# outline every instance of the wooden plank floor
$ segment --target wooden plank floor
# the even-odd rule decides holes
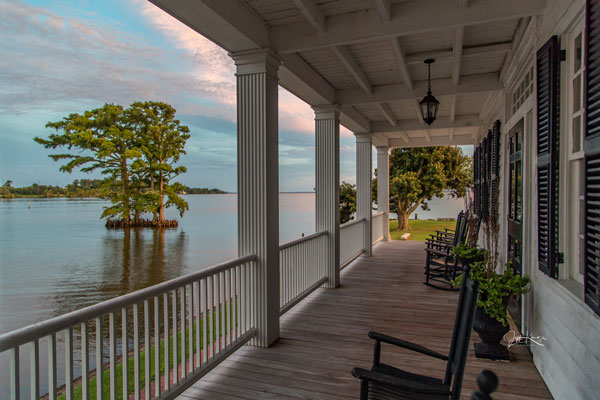
[[[359,259],[342,271],[342,286],[337,289],[319,289],[285,315],[281,322],[281,339],[270,348],[264,349],[247,346],[239,350],[180,396],[195,399],[356,399],[359,395],[359,381],[351,376],[350,371],[354,366],[371,367],[373,342],[366,335],[371,329],[419,343],[443,353],[448,352],[458,293],[433,289],[423,284],[424,246],[422,242],[407,242],[393,241],[377,245],[373,257]],[[493,399],[531,399],[552,398],[525,348],[510,348],[512,363],[475,360],[471,343],[462,391],[463,398],[469,398],[475,387],[475,375],[484,368],[494,370],[500,378],[500,387]],[[445,362],[383,345],[382,361],[398,366],[409,371],[443,377]],[[471,342],[479,339],[475,333]]]

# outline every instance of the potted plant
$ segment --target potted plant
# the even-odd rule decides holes
[[[486,253],[485,250],[481,249],[476,246],[471,246],[467,243],[462,243],[452,248],[452,252],[453,256],[458,258],[463,266],[466,267],[470,265],[475,262],[484,261]]]
[[[466,270],[472,280],[479,282],[479,295],[473,327],[483,341],[475,344],[475,353],[477,357],[499,360],[510,360],[507,348],[500,341],[509,330],[508,319],[508,303],[511,296],[524,294],[528,292],[529,278],[515,274],[510,261],[505,264],[504,271],[498,272],[497,266],[499,257],[498,244],[499,231],[497,210],[496,206],[496,213],[490,215],[484,225],[484,241],[486,249],[482,250],[475,247],[457,247],[455,250],[459,257],[480,257],[483,251],[483,259],[471,261]],[[455,283],[459,284],[462,279],[462,275],[457,278]],[[498,190],[490,192],[498,194]]]
[[[501,340],[509,330],[508,322],[509,318],[507,308],[510,296],[523,294],[528,292],[529,278],[515,274],[510,262],[506,264],[506,268],[503,273],[498,273],[488,260],[476,261],[470,264],[469,273],[471,279],[479,283],[479,295],[473,328],[483,341],[475,344],[475,352],[477,357],[484,358],[509,360],[507,347],[501,344]],[[458,285],[462,279],[462,275],[456,279]]]

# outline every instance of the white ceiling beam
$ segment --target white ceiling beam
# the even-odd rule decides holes
[[[399,132],[419,130],[423,130],[424,126],[420,122],[413,119],[404,119],[397,121],[395,126],[390,125],[387,121],[381,121],[371,122],[371,131],[377,133],[384,133]],[[460,128],[481,126],[482,122],[477,114],[470,114],[457,116],[455,121],[450,121],[449,117],[440,117],[433,122],[430,129],[441,129]]]
[[[375,146],[388,146],[388,139],[386,135],[384,134],[373,134],[371,135],[372,139],[372,144]]]
[[[404,143],[409,143],[410,141],[410,139],[407,133],[405,132],[400,132],[400,134],[401,138],[406,142]],[[388,141],[389,143],[389,138]]]
[[[389,123],[394,126],[396,125],[396,117],[394,116],[389,104],[385,103],[377,103],[377,106]]]
[[[347,128],[352,131],[356,133],[362,133],[371,132],[371,121],[369,120],[357,110],[351,106],[347,106],[341,108],[340,122]]]
[[[469,6],[469,0],[457,0],[457,7],[460,8],[465,8]]]
[[[449,141],[452,142],[453,140],[454,132],[455,128],[450,128],[449,133]]]
[[[509,53],[512,47],[511,42],[504,42],[504,43],[467,47],[463,47],[462,54],[463,58],[477,56],[487,56],[497,54],[504,54]],[[432,58],[439,60],[453,57],[454,53],[453,50],[439,50],[439,51],[419,53],[410,54],[405,56],[406,62],[410,65],[423,63],[425,59]]]
[[[388,147],[392,149],[395,148],[440,146],[459,145],[472,145],[474,142],[470,134],[464,135],[456,135],[451,142],[448,136],[433,136],[429,142],[423,137],[415,137],[411,136],[409,142],[407,142],[402,138],[388,138]]]
[[[313,0],[292,0],[296,6],[301,12],[305,18],[317,32],[325,32],[326,28],[325,23],[325,17],[318,8]]]
[[[408,89],[404,84],[398,84],[382,85],[373,87],[373,92],[369,95],[365,95],[364,91],[358,88],[342,89],[336,91],[336,102],[343,106],[347,105],[370,104],[382,102],[388,102],[404,100],[419,100],[426,94],[427,88],[427,81],[415,81],[413,90]],[[502,83],[498,80],[496,72],[489,74],[483,74],[463,76],[459,86],[455,86],[450,78],[437,79],[431,80],[432,90],[436,97],[441,96],[467,94],[496,91],[503,89]]]
[[[402,50],[399,38],[391,38],[390,41],[397,64],[404,82],[409,89],[413,89],[413,82],[411,77],[403,50]]]
[[[335,102],[335,89],[319,74],[297,54],[289,54],[282,56],[283,62],[279,70],[278,78],[279,76],[280,85],[304,101],[311,105],[319,105],[333,103]]]
[[[455,121],[456,113],[456,95],[452,95],[454,96],[451,96],[450,107],[450,113],[449,117],[451,121]]]
[[[319,48],[367,42],[417,33],[501,21],[542,14],[546,7],[547,0],[481,0],[465,8],[459,8],[447,0],[420,0],[392,5],[392,14],[396,17],[386,22],[382,22],[377,10],[371,9],[362,12],[338,14],[327,18],[327,30],[325,34],[307,28],[304,22],[286,24],[271,28],[270,33],[270,47],[280,54],[304,51]],[[210,0],[215,3],[221,0]],[[167,0],[159,0],[166,4]]]
[[[229,52],[270,47],[269,29],[263,20],[259,17],[247,6],[238,0],[210,0],[200,1],[178,0],[149,0],[154,4],[183,23],[204,36]]]
[[[372,94],[373,89],[371,84],[366,75],[358,63],[351,54],[346,46],[337,46],[332,48],[333,51],[355,79],[361,88],[368,94]]]
[[[391,5],[389,1],[387,0],[374,0],[375,7],[382,21],[390,21],[392,18],[391,9]]]
[[[452,76],[452,80],[454,85],[458,86],[460,79],[460,74],[462,59],[463,47],[464,31],[464,27],[456,27],[454,31],[453,57]]]
[[[431,142],[431,136],[429,132],[429,130],[425,130],[424,133],[426,141],[429,143]]]

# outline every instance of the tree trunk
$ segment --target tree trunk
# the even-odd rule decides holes
[[[151,193],[154,193],[154,175],[153,177],[151,173],[150,178],[150,189]],[[153,214],[153,223],[156,223],[158,218],[158,214],[156,210],[157,209],[154,209]]]
[[[129,189],[129,178],[127,170],[127,160],[123,159],[121,162],[121,175],[123,194],[123,218],[126,222],[129,226],[131,221],[129,203],[130,198]]]
[[[397,212],[398,218],[398,231],[410,230],[411,229],[409,225],[409,213],[401,211]]]
[[[163,174],[161,170],[160,174],[159,193],[160,191],[159,206],[159,222],[162,223],[165,221],[164,208],[164,192],[163,194],[164,186]]]

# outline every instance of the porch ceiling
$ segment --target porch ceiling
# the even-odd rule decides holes
[[[502,91],[501,72],[520,38],[528,18],[543,13],[547,0],[391,0],[149,0],[230,52],[260,48],[270,48],[282,56],[283,64],[280,70],[280,84],[311,105],[335,103],[342,107],[341,123],[354,132],[371,132],[374,144],[396,147],[465,144],[474,144],[481,127],[481,111],[489,97]],[[438,118],[430,128],[421,121],[418,102],[426,92],[427,68],[423,61],[427,58],[436,58],[432,67],[432,90],[440,102]]]

